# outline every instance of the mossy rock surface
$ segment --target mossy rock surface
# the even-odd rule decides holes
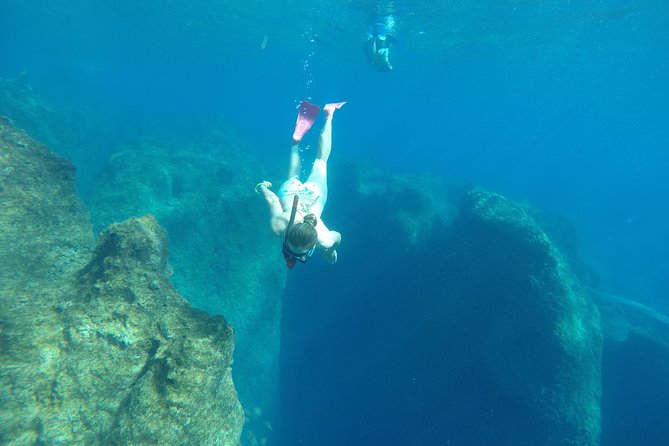
[[[192,305],[211,314],[223,316],[235,329],[235,383],[242,402],[249,411],[259,407],[265,414],[273,404],[278,382],[278,363],[280,339],[281,299],[286,279],[286,267],[281,255],[281,239],[271,234],[266,204],[254,191],[254,186],[264,175],[249,156],[232,148],[243,143],[227,134],[218,140],[223,146],[202,144],[189,147],[158,139],[143,139],[120,147],[108,160],[100,178],[87,196],[94,226],[101,229],[114,222],[148,213],[153,214],[169,235],[173,273],[171,280]]]
[[[492,379],[503,393],[525,405],[534,419],[528,420],[542,434],[541,443],[547,445],[599,445],[601,415],[600,411],[602,334],[599,312],[568,264],[533,218],[531,210],[499,195],[474,186],[465,195],[460,213],[454,223],[449,244],[456,254],[452,259],[457,269],[466,268],[459,286],[469,320],[476,332],[469,332],[477,341],[476,351]]]
[[[371,400],[379,395],[398,394],[398,418],[424,420],[426,426],[439,426],[431,430],[414,432],[418,442],[510,445],[597,446],[600,438],[600,417],[602,334],[599,312],[567,262],[535,219],[536,211],[477,186],[457,191],[431,179],[392,176],[370,169],[352,167],[334,183],[343,187],[348,212],[356,222],[344,230],[347,252],[339,266],[341,280],[334,292],[323,291],[323,302],[345,301],[340,306],[354,310],[334,322],[343,328],[343,343],[349,347],[348,358],[364,358],[369,363],[386,364],[387,358],[393,358],[387,370],[379,366],[376,393],[362,388],[348,393],[339,389],[331,394],[353,400],[361,394]],[[351,382],[368,378],[353,365]],[[314,386],[319,384],[302,373],[301,380]],[[345,334],[349,326],[352,333],[365,333],[359,339]],[[372,402],[360,412],[375,414]],[[375,429],[383,429],[384,421],[376,420]],[[302,285],[307,288],[319,285],[315,280]],[[285,328],[287,337],[295,330]],[[310,304],[301,299],[298,306]]]
[[[167,236],[152,216],[129,220],[104,230],[95,249],[87,214],[74,192],[74,170],[70,164],[56,156],[5,121],[0,121],[0,243],[3,247],[0,275],[0,444],[239,444],[244,415],[230,375],[234,342],[231,328],[222,317],[212,316],[193,309],[172,286],[169,280]]]

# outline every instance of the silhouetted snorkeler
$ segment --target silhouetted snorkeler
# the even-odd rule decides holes
[[[388,15],[378,18],[372,27],[363,46],[363,50],[370,64],[377,70],[383,72],[389,72],[394,69],[390,62],[390,51],[391,45],[396,43],[396,39],[393,37],[395,21],[392,15]]]

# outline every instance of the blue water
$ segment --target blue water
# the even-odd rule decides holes
[[[118,140],[132,135],[167,134],[187,141],[206,122],[221,117],[233,124],[268,166],[284,164],[297,101],[308,96],[316,102],[350,101],[336,116],[333,161],[361,160],[398,174],[428,173],[452,181],[477,183],[514,199],[528,201],[544,212],[564,216],[575,226],[585,258],[598,272],[602,287],[669,313],[669,199],[669,56],[669,3],[663,0],[571,2],[553,1],[534,2],[402,1],[381,5],[396,12],[398,45],[392,49],[393,73],[379,73],[369,66],[361,50],[374,1],[241,1],[232,2],[122,1],[113,2],[5,0],[0,7],[0,77],[10,78],[27,69],[28,81],[40,95],[54,102],[89,108],[112,124]],[[359,444],[392,444],[409,436],[382,429],[393,414],[385,411],[383,397],[364,409],[368,424],[338,425],[348,406],[325,409],[318,402],[334,395],[315,386],[313,400],[303,402],[295,420],[284,420],[287,444],[304,436],[306,445],[326,428],[347,430],[352,435],[332,438],[358,439]],[[306,309],[294,302],[286,302],[287,321],[301,327],[286,330],[286,355],[307,365],[320,361],[302,335],[328,329],[327,323],[305,322]],[[351,296],[336,302],[336,292],[326,292],[322,302],[313,288],[313,313],[339,320],[360,310]],[[405,434],[417,425],[437,426],[443,413],[425,409],[419,419],[406,421]],[[321,422],[298,434],[296,426],[308,411],[322,411]],[[109,150],[101,141],[99,157],[91,156],[79,171],[96,171]],[[344,339],[321,349],[325,352],[346,351]],[[317,264],[310,273],[325,277],[332,272]],[[331,216],[343,230],[356,223]],[[298,385],[288,377],[283,386]],[[415,404],[437,404],[429,399]],[[421,379],[435,379],[425,372]]]

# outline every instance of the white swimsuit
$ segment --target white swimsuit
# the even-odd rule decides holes
[[[298,204],[298,209],[302,214],[312,213],[320,217],[327,198],[323,192],[321,186],[317,183],[312,181],[308,181],[304,183],[297,179],[290,179],[282,184],[277,194],[281,201],[284,209],[287,209],[286,205],[292,206],[292,198],[295,194],[299,197]]]

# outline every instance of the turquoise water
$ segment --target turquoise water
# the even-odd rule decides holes
[[[64,101],[93,106],[97,112],[137,132],[181,128],[183,135],[196,124],[214,116],[224,116],[256,142],[262,155],[284,163],[280,150],[271,149],[284,139],[294,120],[289,106],[305,96],[320,102],[348,99],[350,106],[337,124],[338,156],[368,160],[396,171],[427,172],[460,180],[478,182],[510,196],[530,200],[543,208],[569,217],[578,226],[584,248],[591,252],[606,278],[637,298],[667,308],[661,297],[667,293],[666,230],[666,172],[669,129],[667,113],[667,6],[661,1],[568,3],[564,2],[395,2],[399,44],[393,51],[394,72],[385,76],[369,68],[361,50],[371,9],[366,2],[161,2],[115,2],[114,6],[89,2],[9,2],[3,8],[1,74],[8,78],[27,68],[31,84],[45,95]]]
[[[563,216],[573,224],[586,260],[597,272],[601,287],[637,300],[669,314],[669,272],[669,200],[669,110],[669,3],[660,0],[571,2],[557,1],[402,1],[377,3],[365,1],[142,1],[5,1],[0,5],[0,77],[13,78],[24,70],[35,91],[50,101],[89,109],[109,124],[108,139],[92,142],[85,156],[74,156],[83,190],[117,141],[140,135],[165,135],[187,141],[208,122],[221,118],[233,125],[267,166],[283,165],[299,99],[310,98],[317,103],[348,100],[336,119],[333,161],[359,160],[398,174],[431,174],[449,181],[479,184],[517,200],[526,200],[546,213]],[[379,10],[394,12],[398,45],[391,47],[394,72],[381,74],[370,67],[361,49],[373,13]],[[362,425],[346,439],[358,438],[367,443],[385,444],[410,438],[410,428],[394,437],[375,434]],[[296,421],[286,421],[286,444],[298,438]],[[314,439],[322,426],[302,414],[312,424],[303,437]],[[297,342],[308,329],[288,331],[288,342]],[[334,407],[325,413],[334,420],[343,415]],[[316,265],[314,274],[330,274]],[[345,209],[327,209],[347,216]],[[299,323],[299,312],[288,318]],[[322,425],[338,426],[326,418]]]

